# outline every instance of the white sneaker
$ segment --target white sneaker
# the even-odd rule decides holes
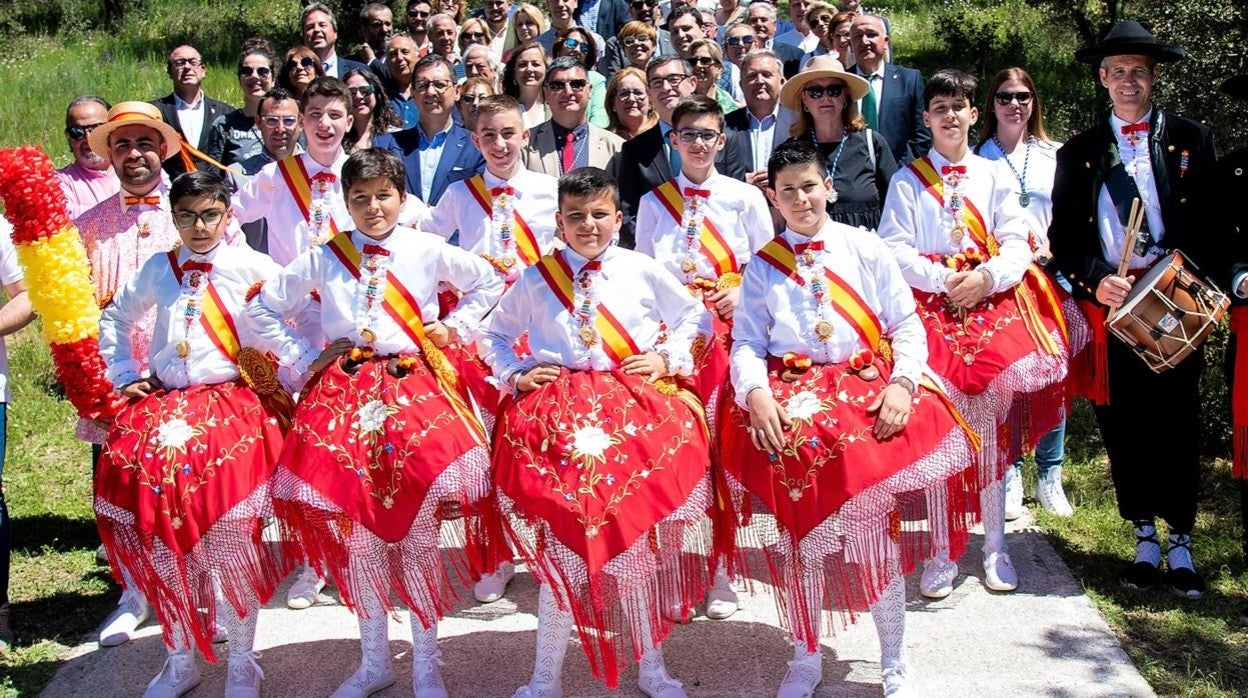
[[[1004,592],[1014,591],[1018,584],[1018,577],[1008,553],[994,552],[984,555],[983,565],[985,574],[983,582],[986,587],[993,591]]]
[[[128,589],[123,592],[116,611],[108,619],[99,634],[99,645],[105,647],[113,647],[127,643],[132,639],[136,631],[148,618],[150,614],[150,607],[142,593],[135,590]]]
[[[952,591],[954,582],[958,573],[958,566],[954,563],[941,555],[926,562],[923,571],[920,581],[920,591],[923,596],[934,599],[941,599],[947,597]]]
[[[1061,467],[1054,467],[1039,478],[1036,493],[1038,501],[1047,512],[1058,517],[1073,517],[1073,509],[1066,496],[1061,479],[1062,471]]]
[[[887,698],[917,698],[919,694],[910,679],[907,665],[903,662],[898,665],[883,668],[882,675],[883,695]]]
[[[1005,521],[1013,521],[1019,519],[1025,513],[1023,485],[1020,468],[1011,466],[1006,469],[1004,480],[1005,516]]]
[[[638,687],[642,693],[651,698],[687,698],[687,694],[683,689],[682,683],[669,676],[664,668],[660,667],[658,670],[652,671],[642,669],[639,674]]]
[[[149,683],[142,698],[177,698],[188,692],[200,683],[201,677],[193,658],[189,651],[181,651],[168,654],[162,670]]]
[[[212,641],[215,644],[220,644],[228,641],[228,629],[226,625],[222,623],[219,616],[214,625]]]
[[[414,659],[413,664],[412,685],[415,698],[448,698],[448,694],[439,670],[444,663],[441,659],[441,651],[435,651],[431,656]]]
[[[324,588],[325,582],[312,566],[303,566],[300,571],[298,576],[288,591],[286,601],[287,608],[298,610],[309,608],[317,603],[320,591]]]
[[[551,685],[535,684],[531,682],[520,687],[513,693],[512,698],[563,698],[561,685]]]
[[[364,698],[393,684],[396,678],[392,666],[388,663],[382,666],[375,665],[367,661],[363,661],[355,673],[339,686],[331,696],[331,698]]]
[[[259,698],[261,681],[265,676],[257,661],[260,656],[257,652],[248,652],[241,655],[230,654],[228,665],[227,681],[224,693],[224,698]]]
[[[663,607],[662,612],[666,619],[678,624],[686,624],[692,621],[694,613],[693,609],[685,610],[680,602],[674,602]]]
[[[788,670],[779,686],[777,693],[777,698],[810,698],[822,680],[822,657],[820,651],[800,659],[795,659],[788,662]]]
[[[482,577],[473,587],[473,596],[479,603],[491,603],[498,600],[504,596],[507,586],[515,574],[515,565],[511,562],[504,562],[493,572]]]
[[[730,585],[723,587],[714,587],[707,593],[706,616],[711,619],[718,620],[724,620],[736,613],[740,606],[738,592]]]

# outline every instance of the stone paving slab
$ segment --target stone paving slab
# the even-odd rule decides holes
[[[1154,695],[1105,622],[1041,532],[1012,525],[1011,553],[1022,582],[1014,594],[995,594],[982,587],[978,553],[965,555],[953,594],[933,603],[918,595],[916,574],[908,578],[907,646],[912,669],[924,696],[980,696],[1127,697]],[[729,621],[711,621],[700,615],[693,623],[675,628],[664,649],[670,673],[684,682],[690,696],[749,697],[773,695],[792,651],[780,626],[770,587],[755,581],[754,594]],[[451,696],[507,697],[528,678],[532,666],[536,624],[537,584],[521,567],[505,599],[490,605],[463,604],[440,625],[443,676]],[[284,598],[284,587],[260,616],[257,643],[266,677],[263,696],[326,696],[355,669],[359,654],[355,618],[329,594],[311,610],[291,611],[277,604]],[[92,641],[75,648],[42,694],[48,698],[138,696],[165,657],[158,627],[148,626],[127,646],[101,649]],[[863,614],[856,625],[825,642],[823,680],[816,697],[880,696],[878,646],[869,614]],[[620,692],[609,691],[590,677],[585,657],[575,644],[568,652],[564,675],[565,697],[638,696],[635,666],[623,674]],[[398,682],[377,697],[410,696],[410,636],[405,612],[389,624]],[[204,682],[188,695],[192,698],[223,695],[225,666],[200,663]],[[976,535],[969,550],[977,551],[982,540]]]

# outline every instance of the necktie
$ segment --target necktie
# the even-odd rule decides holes
[[[868,83],[868,89],[862,99],[862,115],[867,124],[870,129],[878,131],[879,127],[878,105],[873,86],[873,82],[880,78],[875,73],[865,76]]]
[[[695,197],[699,196],[705,199],[709,199],[711,193],[709,190],[692,188],[686,187],[683,191],[685,197]]]
[[[199,271],[205,273],[210,273],[214,267],[211,263],[192,260],[184,263],[182,266],[183,271]]]
[[[514,195],[514,189],[509,186],[501,186],[490,189],[491,197],[497,197],[502,195],[506,195],[510,196]]]
[[[947,175],[953,173],[962,174],[966,174],[966,167],[963,165],[946,165],[941,168],[941,175]]]
[[[668,140],[667,134],[663,134],[664,140],[664,146],[668,152],[668,161],[671,169],[671,173],[673,177],[682,171],[682,160],[679,152],[676,148],[671,146]]]
[[[824,250],[824,242],[820,240],[816,240],[808,243],[800,243],[794,246],[794,254],[799,255],[809,251],[820,251]]]
[[[362,251],[364,255],[374,255],[387,256],[391,253],[382,246],[371,244],[364,244]]]
[[[575,136],[574,132],[567,132],[564,136],[564,141],[561,152],[562,166],[562,172],[566,173],[575,168],[575,152],[574,148]]]
[[[147,205],[158,206],[161,200],[159,196],[125,196],[123,201],[125,206],[129,206],[143,204]]]
[[[323,62],[322,64],[323,70],[326,75],[330,75],[332,76],[330,73],[330,66],[328,62]]]

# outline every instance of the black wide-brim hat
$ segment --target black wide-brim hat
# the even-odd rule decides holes
[[[1104,58],[1122,55],[1139,55],[1151,57],[1160,62],[1173,62],[1187,57],[1183,47],[1161,43],[1137,21],[1122,21],[1114,25],[1106,34],[1100,44],[1079,50],[1075,56],[1080,63],[1099,64]]]
[[[1242,99],[1248,99],[1248,74],[1242,74],[1226,79],[1221,85],[1221,91],[1229,96]]]

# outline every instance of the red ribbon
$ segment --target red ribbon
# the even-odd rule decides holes
[[[1129,124],[1121,127],[1121,131],[1124,135],[1134,133],[1148,132],[1149,126],[1148,122],[1139,122],[1141,123]]]
[[[1231,392],[1233,449],[1232,472],[1235,477],[1248,480],[1248,306],[1239,305],[1231,308],[1230,329],[1236,338],[1236,347],[1234,369],[1234,381]]]
[[[962,165],[946,165],[941,168],[942,175],[952,174],[950,173],[966,174],[966,166]]]

